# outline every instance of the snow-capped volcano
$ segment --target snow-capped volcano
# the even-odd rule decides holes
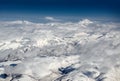
[[[120,67],[120,34],[120,24],[116,22],[107,22],[103,23],[100,21],[93,21],[86,19],[83,20],[78,22],[68,22],[62,23],[62,22],[40,23],[35,23],[27,21],[1,21],[0,24],[0,81],[110,81],[110,80],[111,75],[108,73],[112,71],[115,73],[115,71],[111,70],[112,68],[119,69]],[[120,71],[117,76],[113,76],[118,78],[120,74]],[[112,80],[111,78],[111,81],[120,81],[118,80]]]

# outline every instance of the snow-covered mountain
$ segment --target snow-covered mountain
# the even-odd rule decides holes
[[[27,21],[0,21],[0,81],[120,81],[119,75],[120,75],[120,41],[120,23],[116,22],[109,22],[97,21],[93,21],[86,19],[84,19],[78,22],[67,22],[63,23],[63,22],[41,23],[35,23]]]

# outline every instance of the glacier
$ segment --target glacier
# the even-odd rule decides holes
[[[18,20],[14,21],[0,21],[0,81],[120,81],[120,23],[118,22],[107,22],[85,19],[81,20],[78,22],[65,22],[53,21],[56,19],[49,17],[46,18],[54,22],[42,23],[38,23],[27,21]]]

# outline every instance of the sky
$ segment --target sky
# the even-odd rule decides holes
[[[8,17],[12,15],[12,16],[19,15],[19,16],[22,15],[27,15],[25,16],[32,15],[58,15],[61,16],[59,15],[69,16],[67,15],[73,16],[77,15],[78,16],[102,16],[100,15],[107,16],[116,16],[116,17],[120,16],[120,7],[119,3],[120,5],[120,0],[0,0],[0,17],[8,16]]]

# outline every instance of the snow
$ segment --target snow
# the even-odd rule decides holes
[[[92,21],[88,19],[84,19],[78,22],[64,22],[35,23],[27,21],[15,20],[17,21],[1,21],[0,24],[0,81],[54,81],[119,81],[120,79],[118,76],[120,75],[120,68],[119,70],[120,62],[120,30],[119,32],[120,23],[116,22],[110,22],[96,21]],[[57,19],[55,19],[51,17],[46,17],[47,20],[53,21]]]

